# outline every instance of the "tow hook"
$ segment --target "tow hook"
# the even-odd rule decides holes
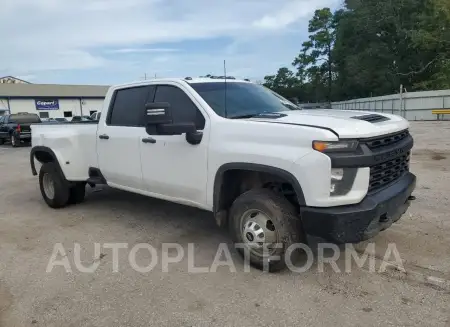
[[[416,197],[412,195],[407,198],[409,199],[407,200],[412,201],[416,200]]]

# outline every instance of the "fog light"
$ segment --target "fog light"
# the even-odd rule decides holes
[[[334,180],[341,181],[343,179],[344,175],[344,169],[342,168],[332,168],[331,171],[331,179]]]
[[[333,183],[333,180],[330,185],[330,194],[331,194],[335,193],[336,185],[337,184]]]
[[[330,185],[330,196],[341,196],[347,194],[351,189],[356,176],[357,168],[331,168]]]

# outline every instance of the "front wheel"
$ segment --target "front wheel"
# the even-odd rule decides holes
[[[288,251],[289,247],[299,243],[304,243],[305,241],[300,219],[296,209],[288,200],[281,195],[267,189],[253,189],[237,197],[230,210],[230,232],[237,246],[237,250],[244,258],[248,257],[250,260],[250,264],[260,269],[268,270],[272,272],[281,270],[285,268],[288,262],[294,263],[298,258],[299,255],[298,250],[294,251]]]
[[[41,193],[45,201],[49,207],[54,208],[62,208],[68,204],[69,196],[69,187],[67,182],[61,174],[54,163],[49,162],[43,164],[40,170],[39,177],[39,181]]]

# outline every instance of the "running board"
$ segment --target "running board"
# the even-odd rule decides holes
[[[89,170],[89,177],[87,181],[88,184],[93,187],[94,186],[100,184],[107,184],[107,182],[100,170],[100,169],[92,167],[90,167]]]

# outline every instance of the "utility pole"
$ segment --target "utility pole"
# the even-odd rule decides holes
[[[403,116],[403,84],[401,84],[400,87],[400,116],[404,117]]]

